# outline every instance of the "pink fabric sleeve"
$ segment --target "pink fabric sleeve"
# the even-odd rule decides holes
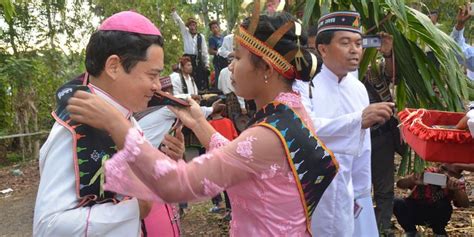
[[[136,129],[130,129],[123,149],[106,162],[106,178],[105,189],[129,196],[137,197],[139,199],[170,203],[197,200],[213,196],[230,186],[249,179],[258,178],[267,170],[276,165],[289,168],[285,159],[284,150],[276,134],[269,129],[262,127],[253,127],[248,129],[237,138],[231,142],[216,133],[212,136],[209,146],[209,152],[194,159],[189,164],[181,160],[177,162],[169,158],[146,142]]]

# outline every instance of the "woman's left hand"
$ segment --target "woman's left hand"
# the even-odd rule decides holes
[[[187,102],[191,105],[188,107],[168,106],[169,109],[175,114],[184,125],[192,130],[194,130],[195,125],[196,126],[200,126],[198,124],[201,122],[206,122],[206,119],[203,114],[199,105],[193,99],[189,98],[188,97]]]
[[[78,91],[74,93],[74,96],[69,99],[67,109],[70,113],[71,119],[80,123],[83,123],[99,129],[105,130],[109,132],[113,126],[111,126],[117,122],[127,122],[123,115],[115,108],[110,104],[105,101],[98,96],[84,91]]]

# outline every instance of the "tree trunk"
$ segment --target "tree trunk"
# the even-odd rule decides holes
[[[55,30],[54,26],[52,22],[52,13],[51,4],[49,0],[45,0],[44,3],[46,7],[46,14],[48,25],[49,31],[48,36],[49,34],[50,45],[51,49],[55,49],[54,37],[55,35]]]
[[[14,28],[14,20],[10,21],[12,22],[7,21],[9,28],[8,32],[10,40],[11,47],[12,45],[13,52],[16,58],[17,56],[18,58],[18,52],[16,44],[15,39],[16,32]]]
[[[35,132],[39,132],[38,117],[38,111],[33,101],[30,101],[30,105],[29,103],[32,112],[31,114],[33,125],[33,131]],[[38,159],[39,157],[40,142],[40,138],[39,136],[35,136],[33,141],[33,152],[32,154],[34,159]]]

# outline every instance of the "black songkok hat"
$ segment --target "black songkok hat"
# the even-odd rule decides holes
[[[340,11],[336,12],[330,13],[321,17],[318,22],[318,34],[325,31],[349,31],[357,33],[362,34],[360,16],[359,12],[347,11]]]

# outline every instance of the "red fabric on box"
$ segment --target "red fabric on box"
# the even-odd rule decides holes
[[[404,140],[408,143],[419,156],[428,161],[455,163],[474,163],[474,140],[469,131],[465,130],[433,128],[432,125],[456,125],[465,114],[461,113],[431,110],[419,109],[406,109],[398,113],[401,121],[401,129]]]

